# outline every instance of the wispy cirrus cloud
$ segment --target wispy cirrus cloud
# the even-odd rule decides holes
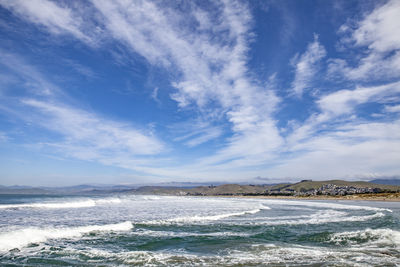
[[[88,44],[93,44],[94,40],[86,34],[83,30],[84,27],[82,18],[75,15],[73,10],[67,6],[63,6],[62,4],[46,0],[34,0],[30,1],[16,0],[1,0],[0,5],[10,10],[18,15],[25,20],[32,22],[40,26],[47,28],[47,30],[54,34],[70,34],[82,41]]]
[[[15,77],[17,77],[16,79],[12,79],[10,75],[10,79],[11,83],[25,82],[23,87],[27,92],[29,94],[33,94],[45,96],[50,96],[57,93],[60,93],[60,90],[57,85],[56,85],[50,81],[35,68],[30,65],[25,63],[24,59],[19,56],[5,51],[0,48],[0,65],[3,65]],[[2,75],[9,76],[6,73]]]
[[[264,153],[272,147],[277,146],[280,141],[279,135],[271,115],[278,101],[273,91],[261,87],[248,76],[247,59],[248,41],[251,36],[250,26],[252,18],[247,7],[241,3],[233,1],[223,1],[214,3],[213,8],[218,15],[218,19],[209,11],[192,4],[187,14],[178,13],[172,8],[164,7],[152,2],[142,2],[128,3],[121,1],[110,2],[104,1],[93,1],[94,5],[103,15],[105,19],[104,26],[113,36],[144,57],[153,64],[160,65],[177,73],[177,78],[171,81],[171,85],[178,90],[170,96],[182,109],[194,104],[206,118],[227,119],[231,124],[234,135],[227,143],[225,148],[218,152],[219,158],[224,161],[247,156],[243,152],[249,149],[242,145],[249,135],[263,139],[268,139],[276,144],[265,147]],[[187,142],[190,147],[220,136],[220,131],[214,131]],[[254,135],[254,131],[262,132]],[[214,38],[220,34],[221,38]],[[263,134],[268,132],[269,137]],[[274,139],[269,138],[274,135]]]
[[[98,1],[94,0],[87,10],[98,15],[91,17],[102,30],[92,32],[106,35],[118,41],[154,65],[163,67],[173,74],[170,84],[177,90],[170,96],[183,109],[196,107],[201,120],[227,121],[231,126],[232,136],[226,142],[222,149],[216,152],[216,156],[209,159],[217,163],[249,157],[247,145],[257,143],[249,137],[258,138],[260,143],[268,143],[268,146],[261,146],[251,154],[273,153],[272,148],[277,148],[281,140],[272,115],[279,100],[272,90],[264,88],[256,81],[248,75],[247,54],[252,36],[251,29],[252,17],[246,4],[234,1],[224,1],[216,2],[206,9],[194,4],[190,4],[186,14],[178,11],[172,6],[164,5],[154,2]],[[40,1],[41,5],[49,10],[55,10],[61,13],[57,21],[51,14],[37,14],[36,9],[25,3],[21,2],[2,4],[17,14],[39,25],[45,26],[51,34],[69,34],[84,42],[87,42],[81,22],[87,20],[75,9],[46,1]],[[220,136],[221,132],[218,128],[210,132],[204,132],[195,137],[185,140],[187,146],[193,147]],[[98,19],[101,13],[103,19]],[[73,23],[70,19],[76,17]]]
[[[104,116],[67,103],[72,102],[61,88],[45,78],[45,75],[19,56],[9,53],[0,53],[0,58],[7,59],[1,63],[14,75],[19,78],[13,81],[13,88],[22,88],[26,91],[23,96],[11,94],[7,92],[1,96],[0,110],[14,118],[29,124],[32,129],[42,128],[50,132],[56,137],[49,140],[45,139],[41,142],[35,144],[23,143],[27,145],[40,146],[45,153],[56,154],[62,157],[69,157],[132,169],[136,166],[149,164],[154,161],[144,158],[151,155],[157,155],[166,150],[165,144],[160,139],[156,137],[150,129],[135,127],[131,123],[109,119]]]
[[[295,77],[292,83],[292,89],[295,95],[301,97],[304,91],[312,86],[313,81],[318,72],[320,60],[326,56],[326,51],[324,47],[319,43],[318,36],[314,34],[314,41],[307,46],[307,50],[301,55],[297,55],[292,59],[292,63],[295,69]]]
[[[163,149],[163,144],[151,135],[149,131],[146,135],[128,124],[120,123],[104,118],[92,113],[58,103],[45,102],[33,99],[24,99],[21,103],[35,109],[41,114],[33,120],[39,125],[59,134],[64,137],[66,143],[77,146],[91,147],[95,154],[101,154],[101,150],[107,153],[122,152],[132,155],[150,155],[160,153]]]
[[[170,126],[175,135],[178,135],[173,140],[176,142],[183,142],[186,146],[190,147],[194,147],[219,137],[223,134],[223,130],[221,126],[212,125],[208,122],[199,120],[191,120],[183,122],[177,123]]]

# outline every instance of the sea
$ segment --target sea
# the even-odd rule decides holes
[[[0,266],[6,266],[400,266],[400,202],[290,200],[253,198],[153,196],[120,194],[103,196],[60,196],[0,195]]]

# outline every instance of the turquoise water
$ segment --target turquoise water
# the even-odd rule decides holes
[[[176,197],[116,195],[103,197],[0,196],[0,261],[1,265],[18,266],[201,266],[390,266],[400,266],[400,203],[390,202],[320,201],[277,200],[261,199]]]

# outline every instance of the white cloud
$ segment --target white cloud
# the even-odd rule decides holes
[[[265,172],[265,175],[272,177],[298,177],[311,178],[319,180],[337,178],[348,179],[366,176],[370,174],[381,176],[389,176],[398,175],[398,163],[400,159],[400,120],[392,122],[364,123],[356,122],[349,122],[334,129],[318,135],[296,144],[297,156],[281,160],[281,164]]]
[[[17,55],[5,53],[0,50],[1,63],[18,79],[12,81],[19,88],[24,89],[23,96],[15,95],[9,90],[4,92],[0,99],[0,111],[16,121],[21,120],[34,133],[37,128],[48,129],[52,134],[51,142],[42,133],[35,137],[40,139],[34,144],[25,143],[24,145],[31,146],[38,148],[43,152],[65,157],[69,157],[98,162],[108,165],[118,166],[126,168],[133,169],[137,166],[154,163],[153,159],[145,159],[150,156],[154,157],[165,151],[165,144],[154,136],[151,129],[140,129],[126,122],[116,121],[97,114],[93,111],[89,111],[65,103],[72,102],[63,90],[46,79],[44,74]],[[12,140],[15,133],[11,132],[4,141]],[[163,161],[159,157],[157,163]]]
[[[394,112],[392,113],[400,112],[400,105],[393,105],[389,106],[385,106],[385,111],[388,112]]]
[[[8,135],[3,132],[0,132],[0,143],[5,142],[7,142],[9,139]]]
[[[79,16],[74,16],[73,11],[69,8],[47,0],[32,0],[28,1],[20,0],[1,0],[0,5],[12,11],[21,17],[26,20],[45,27],[51,32],[55,34],[60,34],[67,33],[72,35],[84,42],[89,44],[93,42],[81,29],[83,20]]]
[[[186,146],[190,147],[194,147],[219,137],[223,134],[223,130],[221,126],[217,126],[213,125],[208,122],[197,119],[198,120],[191,120],[183,122],[176,123],[169,126],[170,130],[173,134],[178,137],[173,138],[173,141],[178,142],[183,142]]]
[[[366,49],[365,53],[358,61],[355,66],[343,60],[332,60],[330,66],[330,74],[338,73],[351,80],[363,81],[382,80],[400,77],[400,37],[398,33],[400,26],[400,2],[395,0],[391,0],[375,9],[364,17],[361,21],[356,24],[356,28],[352,30],[351,26],[346,24],[341,27],[341,34],[350,34],[350,37],[345,37],[345,42],[350,44],[354,49]]]
[[[399,18],[400,14],[400,2],[396,0],[392,0],[374,10],[359,23],[359,27],[353,32],[353,38],[358,46],[368,46],[369,49],[379,52],[387,52],[398,49],[400,48],[400,36],[397,34],[400,27],[400,22]]]
[[[320,98],[317,102],[321,109],[322,113],[328,114],[332,114],[336,116],[343,114],[351,113],[358,105],[364,103],[373,101],[374,102],[386,102],[385,99],[394,95],[400,93],[400,82],[397,82],[384,85],[371,87],[359,87],[353,90],[340,90],[330,94],[324,96]]]
[[[49,96],[60,92],[60,90],[57,86],[46,79],[37,69],[26,63],[23,59],[18,56],[14,54],[8,53],[1,49],[0,50],[0,63],[9,69],[12,73],[17,74],[18,77],[24,81],[24,87],[28,94],[33,94],[45,96]],[[12,78],[12,83],[17,83],[20,81]]]
[[[337,127],[348,121],[353,121],[357,119],[357,115],[356,110],[359,105],[371,102],[384,104],[384,103],[392,103],[392,98],[400,93],[400,81],[379,86],[367,87],[359,87],[353,90],[341,90],[321,96],[316,102],[320,110],[320,112],[312,114],[304,123],[295,128],[291,134],[286,139],[290,149],[296,148],[303,141],[314,137],[321,130],[333,130]]]
[[[85,19],[77,9],[46,1],[37,2],[47,11],[41,13],[30,4],[21,1],[15,2],[3,1],[3,5],[28,20],[46,27],[51,34],[69,34],[84,42],[88,42],[86,32],[111,36],[136,53],[142,56],[152,64],[163,67],[174,74],[171,83],[177,90],[170,98],[175,99],[183,111],[186,107],[198,109],[200,120],[227,120],[234,133],[234,137],[228,140],[222,150],[216,153],[220,161],[227,161],[248,156],[249,148],[241,144],[255,145],[257,141],[249,137],[259,138],[260,143],[268,142],[268,146],[258,146],[255,150],[259,155],[277,147],[281,141],[272,114],[279,100],[271,89],[261,87],[248,75],[247,56],[249,41],[252,37],[250,30],[252,18],[247,6],[241,2],[229,1],[213,2],[213,12],[219,16],[211,15],[208,10],[192,4],[188,14],[181,13],[172,7],[147,1],[139,2],[92,0],[93,6],[86,9],[96,15],[94,19],[97,28],[103,28],[99,31],[84,29],[82,23]],[[208,132],[204,132],[185,140],[187,146],[192,147],[219,137],[223,131],[216,128]],[[60,14],[57,20],[52,14]],[[97,36],[93,39],[101,39],[105,36]],[[250,153],[253,158],[254,153]]]
[[[154,87],[153,93],[152,91],[151,97],[153,100],[159,104],[161,103],[158,97],[158,93],[159,89],[157,86],[155,89]]]
[[[217,152],[218,157],[226,156],[225,161],[241,156],[239,150],[248,151],[247,147],[238,145],[250,135],[263,139],[265,135],[275,136],[274,142],[280,142],[271,114],[279,100],[271,90],[259,87],[248,76],[247,61],[248,41],[251,37],[250,24],[252,19],[247,6],[235,1],[227,1],[217,2],[213,4],[219,15],[219,19],[212,18],[199,7],[193,5],[191,12],[184,15],[168,7],[162,7],[152,2],[139,2],[129,3],[122,1],[101,1],[93,0],[96,7],[105,18],[105,27],[115,39],[119,40],[144,57],[152,64],[160,65],[169,70],[177,73],[179,78],[170,82],[178,91],[170,96],[184,109],[194,104],[206,119],[220,119],[222,114],[231,124],[235,137],[228,141],[224,150],[233,152]],[[190,147],[220,136],[220,130],[215,130],[186,142]],[[264,146],[264,152],[276,145]],[[190,24],[191,20],[198,23]],[[189,24],[189,28],[184,27]],[[257,130],[261,131],[255,134]]]
[[[70,59],[65,59],[65,63],[71,67],[74,71],[85,77],[89,79],[93,79],[98,78],[97,74],[90,68],[75,61]]]
[[[324,47],[319,43],[318,36],[314,34],[314,41],[308,45],[305,53],[300,56],[297,56],[292,60],[295,67],[295,77],[292,83],[292,89],[297,96],[301,96],[303,94],[304,90],[310,87],[317,73],[319,68],[318,64],[322,58],[326,57],[326,51]]]
[[[187,141],[185,144],[190,147],[194,147],[198,145],[202,144],[210,140],[212,140],[222,135],[222,130],[218,127],[214,127],[210,129],[207,129],[207,131],[202,133]]]
[[[148,155],[157,154],[163,150],[163,144],[154,137],[150,135],[141,132],[129,125],[102,118],[97,115],[91,113],[58,103],[47,102],[31,99],[22,100],[22,103],[38,110],[40,115],[35,118],[36,123],[57,133],[64,137],[66,144],[91,148],[90,153],[84,152],[88,155],[89,159],[93,156],[104,153],[117,153],[122,152],[132,155]]]

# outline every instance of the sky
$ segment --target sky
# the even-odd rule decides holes
[[[308,0],[235,1],[226,0],[204,1],[159,1],[97,0],[81,1],[19,0],[0,0],[0,185],[69,185],[86,183],[125,184],[175,182],[227,182],[272,183],[304,179],[323,180],[330,179],[367,180],[400,176],[400,1],[344,1]]]

